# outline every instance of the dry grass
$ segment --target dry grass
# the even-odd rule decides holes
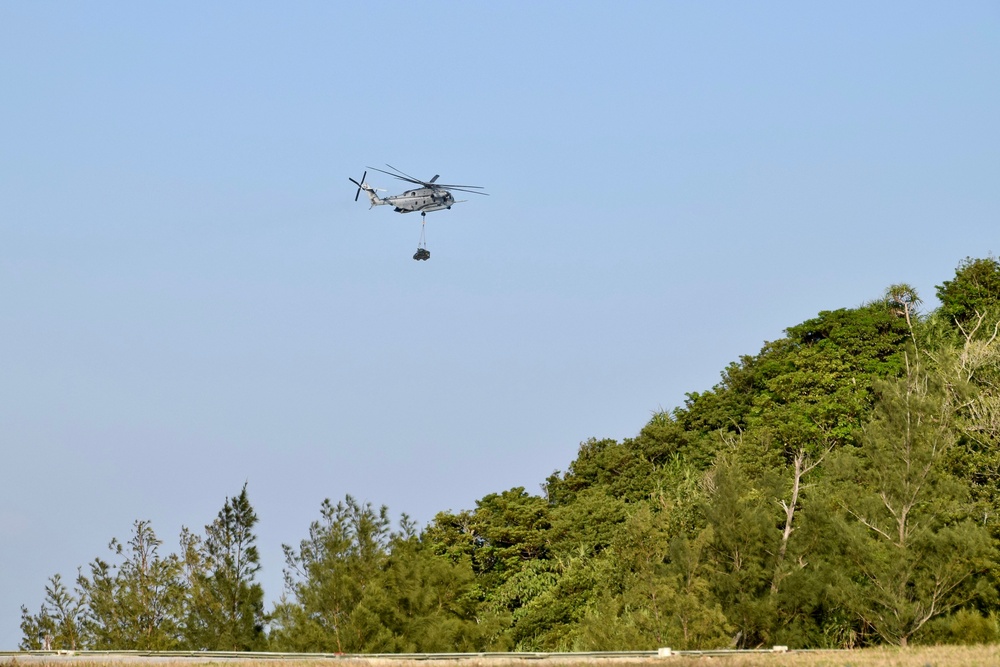
[[[433,667],[467,667],[958,667],[981,666],[1000,667],[1000,645],[964,647],[955,646],[869,649],[854,651],[791,652],[784,654],[736,654],[714,657],[686,655],[667,658],[631,659],[588,658],[572,659],[552,657],[541,659],[513,658],[467,658],[435,661],[378,658],[366,659],[318,657],[314,659],[252,659],[207,657],[181,658],[177,657],[99,656],[62,656],[21,654],[16,656],[0,657],[0,667],[190,667],[194,665],[217,665],[221,667],[317,667],[317,663],[333,663],[338,667]]]

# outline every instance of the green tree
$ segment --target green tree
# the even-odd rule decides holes
[[[706,479],[705,519],[712,530],[712,540],[704,546],[712,589],[728,619],[736,628],[735,642],[740,647],[752,647],[770,639],[769,633],[775,622],[774,598],[769,594],[773,570],[770,554],[777,548],[776,513],[772,501],[776,475],[769,475],[763,480],[754,480],[743,463],[733,454],[721,458]]]
[[[566,473],[555,473],[549,477],[545,486],[546,494],[550,503],[557,505],[571,502],[579,492],[587,488],[601,487],[606,495],[629,502],[648,498],[653,489],[652,485],[655,480],[655,463],[648,458],[642,450],[641,444],[629,439],[622,443],[609,439],[598,440],[590,439],[580,445],[577,456]]]
[[[478,602],[473,592],[474,576],[468,559],[453,560],[433,552],[430,544],[416,533],[415,526],[404,517],[399,530],[390,540],[388,557],[385,561],[376,586],[367,587],[358,607],[369,614],[379,630],[368,637],[363,650],[378,652],[472,652],[486,649],[497,629],[478,613]]]
[[[468,558],[476,578],[476,594],[481,601],[483,611],[498,624],[505,618],[508,625],[505,638],[496,637],[491,641],[495,644],[509,643],[520,649],[535,648],[528,637],[538,634],[532,629],[517,628],[530,603],[554,586],[558,578],[557,565],[552,559],[551,507],[545,498],[529,494],[520,486],[500,493],[492,493],[477,501],[475,510],[456,514],[440,513],[425,531],[426,537],[434,546],[435,551],[455,560]]]
[[[19,647],[23,650],[60,649],[75,650],[82,648],[80,630],[83,613],[83,605],[80,599],[62,583],[61,575],[54,574],[45,589],[45,599],[38,614],[32,615],[25,606],[21,606],[21,626],[23,637]]]
[[[880,378],[899,376],[902,369],[902,355],[910,334],[907,323],[894,306],[881,300],[860,308],[821,312],[819,316],[787,329],[787,339],[767,346],[759,361],[760,373],[753,409],[746,420],[746,429],[768,427],[774,433],[773,442],[789,451],[796,451],[803,446],[834,440],[840,443],[850,442],[857,428],[866,417],[873,403],[873,383]]]
[[[208,611],[212,604],[211,596],[206,585],[208,577],[207,559],[202,538],[183,526],[179,537],[180,549],[178,560],[180,567],[180,581],[185,594],[182,629],[184,648],[195,650],[207,649],[212,635],[208,625],[214,621]]]
[[[253,530],[259,519],[251,505],[245,483],[239,495],[226,500],[216,519],[205,527],[205,541],[193,541],[190,535],[182,536],[186,564],[195,568],[189,579],[191,585],[185,634],[192,647],[216,650],[259,650],[265,645],[263,591],[255,577],[260,568],[260,559]],[[190,548],[200,553],[190,553]]]
[[[20,627],[22,634],[22,638],[19,644],[19,650],[29,651],[36,650],[49,650],[51,646],[51,640],[55,632],[55,623],[44,604],[43,604],[37,614],[32,614],[26,606],[21,605],[21,618]]]
[[[476,502],[477,509],[456,514],[440,513],[426,532],[438,551],[454,558],[468,557],[483,595],[511,611],[526,601],[518,594],[496,594],[504,583],[523,569],[525,563],[550,559],[550,507],[544,498],[528,494],[523,487],[517,487],[500,493],[491,493]]]
[[[815,482],[823,475],[823,464],[836,440],[801,444],[788,461],[786,448],[774,446],[772,428],[757,428],[742,437],[729,439],[725,450],[721,451],[714,467],[704,476],[703,515],[710,537],[700,536],[704,575],[734,632],[733,641],[737,646],[748,647],[781,643],[804,647],[820,640],[822,610],[828,602],[824,593],[824,569],[815,567],[827,557],[823,531],[827,513],[816,499]],[[684,538],[694,543],[691,532]]]
[[[670,538],[671,520],[647,504],[637,508],[630,516],[605,556],[606,565],[597,578],[601,583],[596,603],[591,606],[579,624],[575,647],[584,650],[605,650],[650,649],[665,646],[681,649],[706,649],[730,646],[732,628],[710,586],[705,551],[713,540],[712,527],[703,528],[692,540],[682,533]]]
[[[955,416],[955,427],[960,435],[958,446],[952,453],[954,473],[970,481],[973,498],[980,504],[975,513],[990,525],[997,525],[997,518],[1000,514],[1000,311],[991,320],[985,312],[977,314],[958,331],[944,332],[937,327],[925,338],[929,349],[924,356],[932,372],[940,377]]]
[[[947,469],[948,454],[955,443],[951,407],[938,380],[912,364],[900,381],[883,384],[874,419],[865,425],[861,448],[856,452],[841,452],[843,526],[848,556],[857,574],[849,603],[854,611],[886,641],[904,646],[926,623],[970,601],[977,593],[977,576],[991,568],[995,555],[987,530],[968,518],[968,488]]]
[[[977,259],[968,257],[957,266],[955,278],[947,280],[937,287],[937,295],[941,303],[940,312],[949,322],[954,322],[963,327],[978,314],[994,311],[1000,306],[1000,261],[993,257]]]
[[[898,316],[904,317],[915,346],[917,343],[914,328],[922,301],[914,287],[904,283],[891,285],[886,291],[883,297],[885,302],[893,311]]]
[[[327,499],[321,505],[321,518],[310,525],[308,538],[301,541],[298,550],[285,544],[285,593],[273,612],[272,643],[277,650],[340,652],[362,651],[371,644],[373,635],[382,631],[381,625],[359,604],[370,589],[379,585],[379,577],[389,555],[388,548],[391,534],[387,508],[383,506],[376,512],[369,503],[361,504],[349,495],[335,506]]]
[[[100,650],[169,650],[180,646],[180,619],[182,615],[185,591],[180,578],[181,566],[177,555],[159,556],[160,542],[148,521],[135,521],[133,537],[124,545],[114,538],[108,547],[120,562],[114,565],[97,558],[89,565],[90,575],[79,574],[77,582],[86,610],[81,624],[88,648]]]
[[[915,314],[916,292],[901,294],[892,303],[887,297],[858,308],[819,312],[818,316],[787,329],[785,338],[766,343],[756,356],[745,355],[722,371],[722,381],[710,391],[689,393],[684,405],[671,413],[657,412],[635,440],[646,459],[660,466],[678,456],[699,469],[709,469],[724,442],[757,429],[768,429],[771,444],[784,450],[787,462],[804,446],[808,452],[814,443],[824,443],[833,438],[838,445],[851,442],[857,428],[868,415],[874,400],[872,385],[878,378],[897,377],[902,369],[902,353],[912,335],[905,316]],[[904,299],[909,310],[900,311],[898,299]]]

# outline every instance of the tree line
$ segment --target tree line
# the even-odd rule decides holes
[[[111,541],[111,561],[95,558],[70,586],[54,574],[37,614],[22,606],[22,649],[191,649],[353,652],[532,651],[788,646],[810,648],[1000,641],[1000,560],[1000,261],[966,258],[936,290],[941,306],[926,313],[914,288],[899,283],[860,307],[822,312],[727,367],[711,391],[689,393],[682,407],[656,413],[633,439],[585,441],[566,470],[551,474],[535,495],[520,487],[486,495],[470,510],[440,513],[422,529],[405,516],[394,526],[385,508],[354,500],[326,501],[300,544],[284,546],[284,590],[279,600],[265,612],[254,529],[257,519],[244,486],[200,536],[182,529],[179,552],[166,554],[148,521],[137,521],[128,542]]]

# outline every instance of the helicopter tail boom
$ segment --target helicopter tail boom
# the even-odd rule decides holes
[[[370,208],[375,206],[382,205],[386,205],[390,202],[388,202],[378,196],[375,190],[366,184],[363,184],[361,188],[365,191],[369,198],[371,203]]]
[[[368,185],[365,179],[367,172],[366,171],[360,182],[357,181],[349,177],[349,181],[358,186],[357,192],[355,198],[356,202],[362,190],[364,190],[370,200],[371,204],[370,208],[379,205],[385,205],[389,203],[378,196],[374,188]]]

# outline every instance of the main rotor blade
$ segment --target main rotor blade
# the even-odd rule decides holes
[[[407,176],[401,176],[397,174],[391,172],[376,168],[372,167],[367,167],[384,174],[389,175],[400,180],[406,181],[411,183],[424,186],[428,188],[430,184],[420,180]]]
[[[411,176],[393,166],[386,163],[386,166],[404,176],[414,181],[422,183],[426,183],[426,182]]]
[[[480,191],[466,189],[466,187],[444,186],[439,186],[443,189],[460,191],[468,193],[486,196],[489,196],[489,194],[484,192],[478,192]],[[469,186],[472,187],[480,187],[478,186]]]
[[[477,186],[457,184],[434,184],[434,188],[455,189],[461,188],[474,189],[484,189],[484,186]]]
[[[425,181],[412,177],[391,165],[386,164],[386,166],[399,173],[395,173],[372,167],[367,167],[369,168],[394,177],[401,180],[436,190],[448,190],[453,189],[472,193],[485,195],[488,193],[477,192],[474,190],[479,190],[484,188],[484,186],[460,185],[436,183],[436,181],[439,175],[435,175],[430,181]]]

